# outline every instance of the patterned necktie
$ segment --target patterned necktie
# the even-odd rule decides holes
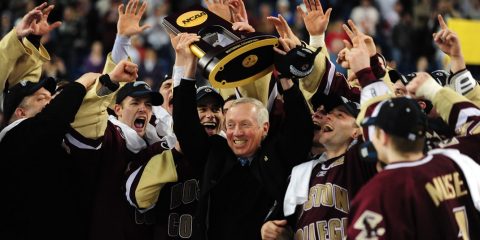
[[[239,161],[241,166],[248,166],[250,162],[248,159],[249,158],[239,157],[238,160]]]

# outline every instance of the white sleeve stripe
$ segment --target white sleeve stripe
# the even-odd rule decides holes
[[[144,213],[148,211],[156,206],[156,203],[153,204],[153,205],[147,208],[143,209],[138,209],[137,207],[137,211],[141,213]]]
[[[450,87],[454,89],[457,92],[463,95],[467,94],[470,91],[474,88],[477,83],[470,72],[471,71],[465,70],[452,76]]]
[[[381,108],[381,106],[387,101],[385,100],[377,104],[377,107],[376,105],[370,117],[377,117]]]
[[[278,95],[277,83],[275,83],[274,88],[273,86],[272,92],[271,92],[268,100],[267,107],[268,111],[270,112],[273,106],[274,102]]]
[[[129,202],[131,206],[135,207],[140,213],[144,213],[153,208],[156,206],[156,203],[152,204],[153,205],[149,207],[144,209],[140,209],[136,203],[136,200],[135,203],[131,197],[131,196],[135,196],[135,192],[131,193],[132,189],[131,190],[133,183],[134,182],[143,166],[141,166],[131,174],[130,175],[127,180],[126,185],[126,190],[125,194],[128,202]]]
[[[473,124],[469,127],[468,134],[470,135],[474,135],[474,131],[478,128],[480,127],[480,122],[475,123],[477,124]]]
[[[369,116],[365,116],[364,122],[365,121],[372,117],[377,117],[381,108],[381,106],[388,100],[383,100],[385,101],[382,101],[375,106],[371,115]],[[372,137],[375,133],[375,126],[373,125],[371,125],[367,127],[368,134],[367,136],[363,136],[365,137],[365,141],[370,141],[371,135]]]
[[[324,94],[329,95],[330,89],[332,84],[336,69],[334,64],[329,60],[330,66],[329,72],[328,75],[327,82],[326,86],[324,90]]]
[[[237,87],[235,89],[235,94],[237,99],[241,98],[242,96]]]
[[[457,130],[461,128],[463,124],[465,124],[466,123],[468,118],[472,116],[480,116],[480,110],[476,108],[472,107],[468,108],[467,108],[460,110],[457,120],[455,128]]]
[[[130,196],[132,195],[130,193],[132,185],[137,176],[139,172],[142,168],[144,166],[141,166],[131,174],[130,175],[127,180],[126,185],[126,197],[131,206],[138,208],[138,207],[135,202],[133,202]]]
[[[98,150],[101,148],[102,144],[103,143],[100,143],[96,146],[89,145],[83,142],[82,142],[74,137],[69,133],[68,132],[65,136],[69,143],[76,147],[80,149],[94,150]]]

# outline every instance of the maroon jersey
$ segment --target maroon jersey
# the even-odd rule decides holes
[[[468,135],[466,136],[455,137],[445,140],[438,145],[442,148],[450,148],[459,150],[462,154],[466,155],[473,159],[476,162],[480,164],[480,152],[478,148],[480,141],[480,134],[476,134],[472,135]]]
[[[203,168],[195,168],[192,164],[183,154],[179,153],[176,149],[172,149],[172,153],[174,158],[178,175],[178,181],[174,183],[167,183],[160,193],[158,201],[155,210],[156,217],[154,240],[179,239],[190,239],[192,235],[193,219],[198,201],[199,185],[199,179],[202,172]]]
[[[295,239],[299,240],[322,239],[343,239],[346,237],[347,221],[347,217],[350,210],[350,201],[364,184],[376,173],[375,164],[361,160],[358,151],[359,142],[350,148],[345,154],[316,165],[312,171],[310,182],[309,196],[307,201],[304,205],[296,207],[298,212],[300,212],[297,223],[295,227]],[[297,209],[301,207],[301,211]]]
[[[350,100],[356,102],[360,102],[360,90],[358,87],[349,85],[347,80],[343,74],[339,72],[336,72],[335,65],[330,61],[326,61],[326,66],[325,73],[323,76],[317,91],[316,91],[315,95],[319,94],[323,94],[327,95],[336,94],[345,97]]]
[[[448,121],[449,124],[452,129],[456,129],[457,132],[460,132],[461,126],[466,125],[468,126],[463,134],[444,141],[439,144],[439,147],[444,148],[451,148],[459,150],[461,153],[466,155],[473,159],[475,162],[480,163],[480,151],[478,151],[478,144],[480,140],[480,134],[478,133],[478,129],[480,125],[480,112],[477,106],[470,102],[457,102],[452,105],[449,116]]]
[[[125,137],[125,133],[117,126],[110,121],[108,121],[104,136],[97,140],[86,139],[78,133],[72,130],[70,134],[66,136],[66,143],[73,159],[76,173],[82,181],[79,183],[78,190],[81,194],[84,205],[82,215],[78,218],[83,218],[89,225],[90,239],[151,239],[153,234],[152,227],[145,225],[135,223],[135,214],[136,210],[130,205],[125,197],[125,182],[127,177],[125,173],[129,165],[134,166],[136,161],[140,162],[144,162],[156,154],[160,153],[166,149],[162,147],[161,141],[147,147],[135,154],[128,149]]]
[[[480,239],[480,214],[475,208],[469,192],[467,183],[461,170],[451,159],[441,154],[434,154],[413,162],[400,162],[387,165],[383,171],[379,173],[366,184],[352,201],[348,231],[348,239]]]

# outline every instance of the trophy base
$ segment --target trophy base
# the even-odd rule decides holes
[[[199,50],[194,46],[192,46],[193,53],[201,58],[198,63],[204,77],[208,79],[212,86],[216,88],[232,88],[242,86],[251,83],[267,74],[273,70],[273,60],[274,52],[273,47],[278,45],[278,40],[275,36],[267,35],[258,35],[245,38],[223,47],[215,47],[206,54],[198,53],[194,53]]]

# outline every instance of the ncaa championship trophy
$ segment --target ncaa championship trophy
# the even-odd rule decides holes
[[[184,12],[173,14],[166,17],[162,23],[167,31],[176,35],[183,32],[198,34],[201,38],[199,42],[192,44],[190,48],[199,59],[198,65],[203,76],[208,79],[212,86],[216,88],[232,88],[244,85],[255,81],[273,70],[274,54],[273,47],[278,45],[278,40],[276,36],[257,33],[245,33],[232,30],[232,24],[206,9],[200,6],[196,6]]]

